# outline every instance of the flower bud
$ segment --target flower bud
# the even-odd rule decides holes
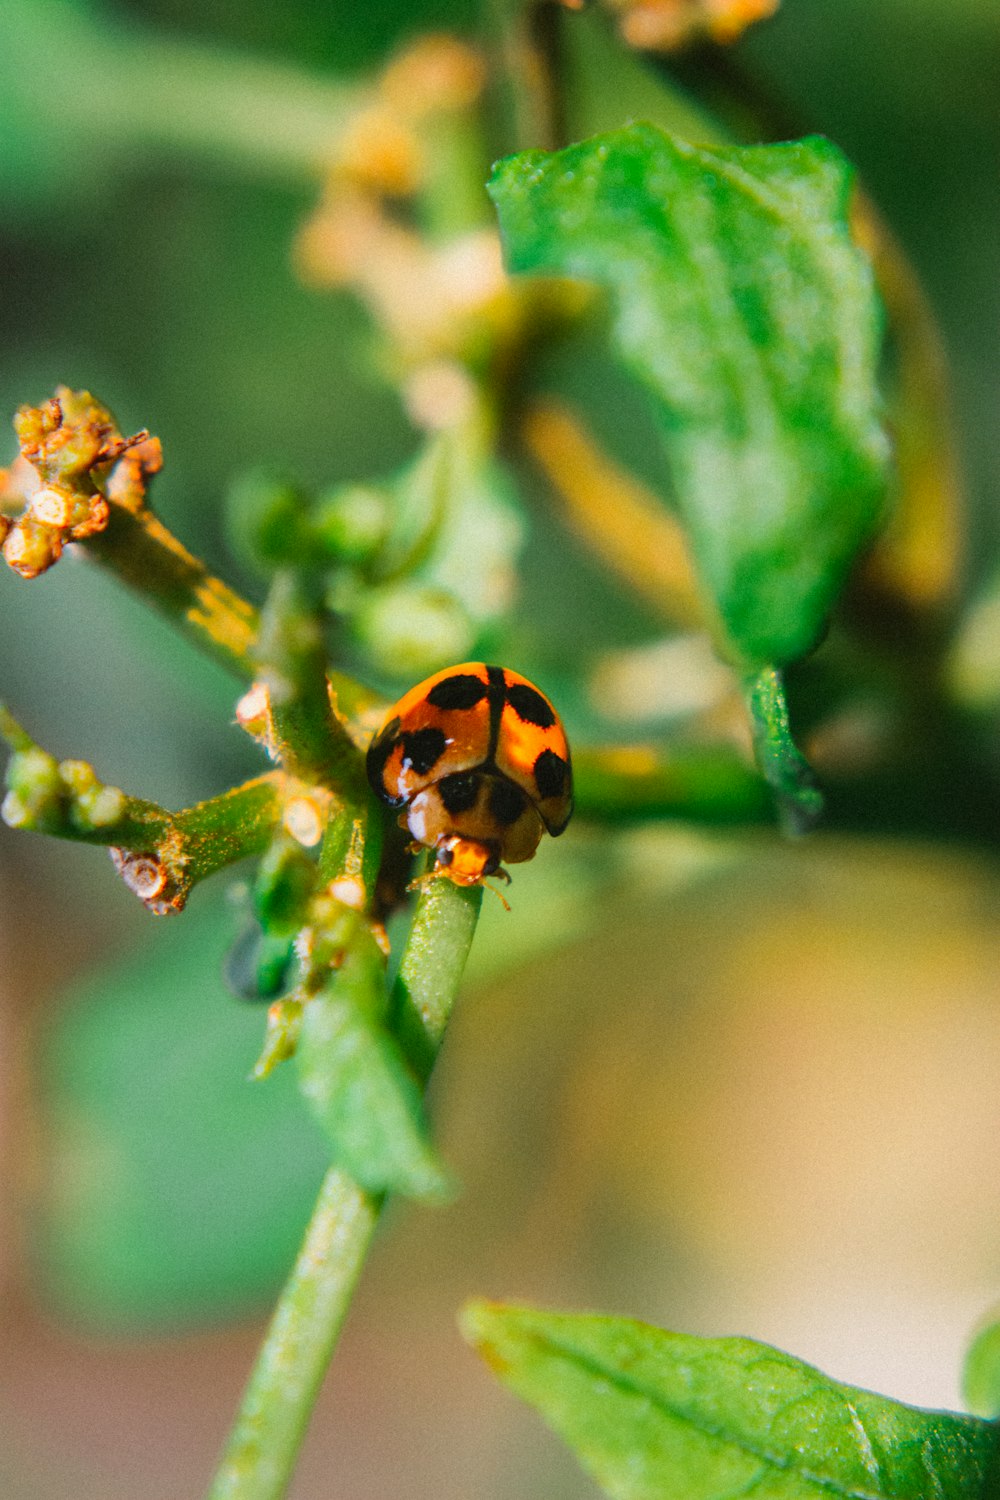
[[[324,554],[332,561],[356,564],[366,562],[376,554],[388,535],[391,522],[391,507],[388,497],[374,486],[349,485],[339,487],[320,497],[313,515],[311,530]]]
[[[34,579],[47,570],[62,555],[63,541],[59,532],[39,522],[30,513],[14,523],[5,539],[2,549],[3,557],[11,569],[27,580]]]
[[[473,648],[475,633],[466,611],[451,594],[443,590],[410,583],[373,590],[363,599],[353,621],[356,637],[377,670],[391,676],[414,679],[425,676],[449,663],[467,658]]]
[[[257,470],[240,476],[231,486],[226,497],[225,510],[227,533],[234,552],[251,567],[266,572],[284,564],[302,563],[310,549],[306,517],[307,503],[304,496],[287,480]]]

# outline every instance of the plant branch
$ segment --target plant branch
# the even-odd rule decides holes
[[[490,0],[488,8],[499,73],[504,82],[513,121],[513,133],[519,149],[556,149],[565,142],[565,124],[559,76],[561,25],[560,5],[555,0]]]
[[[444,879],[431,879],[420,897],[390,1001],[390,1022],[414,1071],[426,1082],[441,1044],[478,920],[483,894],[482,887],[461,888]]]
[[[156,915],[181,910],[193,886],[232,863],[265,850],[281,820],[288,780],[279,772],[269,773],[192,807],[175,813],[100,782],[90,764],[79,760],[58,761],[38,745],[0,703],[0,737],[14,751],[6,772],[7,793],[0,812],[8,826],[111,848],[118,869],[126,884]]]
[[[327,1173],[295,1266],[278,1302],[207,1500],[279,1500],[286,1494],[315,1400],[335,1346],[384,1201],[381,1197],[366,1193],[337,1168]],[[426,1080],[444,1035],[472,941],[483,890],[463,890],[440,878],[422,888],[392,999],[403,1048],[410,1053],[419,1038],[418,1074]]]
[[[814,773],[796,746],[792,736],[782,673],[773,667],[764,667],[745,680],[745,693],[757,761],[762,774],[774,792],[780,821],[785,832],[790,835],[804,834],[813,827],[823,811],[823,797]]]
[[[218,1470],[208,1493],[208,1500],[276,1500],[286,1492],[313,1407],[345,1317],[377,1223],[383,1200],[362,1191],[338,1168],[327,1172],[297,1259],[275,1310]]]
[[[0,85],[19,117],[48,137],[61,134],[71,138],[74,148],[110,144],[133,153],[152,149],[237,167],[261,178],[315,177],[329,162],[336,143],[365,100],[366,90],[226,49],[173,40],[144,28],[109,28],[80,11],[48,0],[34,0],[5,8],[0,65]]]
[[[734,751],[723,746],[702,748],[668,748],[653,743],[603,747],[585,747],[574,752],[574,800],[578,814],[599,819],[632,819],[676,818],[712,824],[753,824],[772,821],[771,800],[758,774]]]
[[[298,571],[282,570],[276,575],[261,620],[259,636],[253,653],[256,670],[268,693],[268,745],[292,774],[335,791],[359,804],[365,799],[366,789],[361,754],[332,706],[328,684],[319,581],[314,584]]]

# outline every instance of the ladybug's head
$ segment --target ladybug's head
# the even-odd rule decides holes
[[[459,886],[471,886],[479,883],[486,878],[500,873],[500,855],[496,844],[470,839],[457,834],[441,839],[436,848],[437,873],[445,875]]]

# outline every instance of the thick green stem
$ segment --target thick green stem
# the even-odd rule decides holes
[[[327,1174],[301,1250],[268,1330],[207,1500],[280,1500],[286,1493],[307,1425],[376,1225],[383,1199],[363,1191],[337,1168]],[[414,1064],[423,1078],[429,1074],[455,1000],[474,933],[483,889],[461,890],[445,879],[435,879],[422,889],[393,995],[393,1008],[405,1050],[419,1054]]]
[[[285,1494],[318,1392],[334,1348],[379,1217],[382,1200],[363,1192],[340,1169],[331,1169],[326,1176],[298,1257],[272,1319],[207,1500],[276,1500]]]
[[[261,619],[260,633],[254,653],[258,674],[269,690],[272,749],[290,772],[304,780],[322,785],[360,805],[367,794],[361,754],[351,739],[344,723],[334,713],[329,694],[320,582],[290,569],[276,574]]]

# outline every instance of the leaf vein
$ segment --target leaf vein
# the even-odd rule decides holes
[[[672,1403],[660,1393],[629,1378],[622,1370],[612,1367],[547,1333],[535,1338],[539,1344],[617,1389],[625,1396],[642,1399],[662,1411],[673,1420],[687,1425],[704,1436],[724,1445],[733,1447],[753,1458],[778,1470],[797,1474],[804,1481],[820,1490],[852,1500],[890,1500],[889,1492],[883,1489],[858,1488],[794,1464],[789,1458],[752,1442],[742,1434],[737,1434],[715,1425]],[[820,1379],[816,1382],[840,1394],[834,1384]]]

